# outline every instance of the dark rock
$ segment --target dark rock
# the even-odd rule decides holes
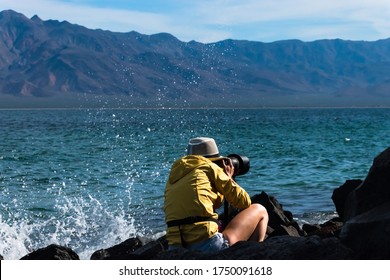
[[[139,238],[130,238],[123,242],[107,249],[102,249],[97,251],[93,253],[90,259],[93,260],[120,260],[143,259],[150,259],[162,251],[167,250],[168,246],[165,235],[157,240],[151,241],[143,245]]]
[[[259,203],[264,206],[267,210],[269,217],[269,221],[268,225],[272,228],[274,229],[280,226],[280,225],[289,226],[291,223],[293,218],[291,212],[286,212],[283,209],[282,205],[278,202],[274,196],[270,196],[264,192],[261,192],[261,194],[253,196],[251,199],[253,204],[254,203]],[[288,216],[286,216],[286,213],[287,213]]]
[[[315,235],[315,233],[321,229],[321,226],[318,224],[303,224],[302,229],[309,235]]]
[[[93,260],[117,260],[128,259],[131,254],[136,250],[142,247],[142,243],[140,239],[138,238],[130,238],[119,244],[106,249],[102,249],[95,252],[91,255],[90,259]]]
[[[344,245],[336,238],[330,238],[322,239],[317,236],[304,237],[276,236],[268,239],[261,243],[249,241],[245,241],[239,242],[227,249],[217,253],[211,254],[207,254],[199,252],[191,252],[185,249],[163,252],[157,255],[154,259],[211,259],[234,260],[238,259],[251,260],[255,259],[278,260],[331,260],[354,259],[355,255],[353,251]]]
[[[359,259],[390,259],[390,201],[389,201],[349,220],[345,224],[342,229],[340,235],[341,240],[348,246],[356,251]]]
[[[262,244],[262,253],[254,253],[250,256],[259,259],[297,260],[332,260],[353,259],[355,256],[354,251],[342,244],[338,238],[328,238],[322,239],[318,236],[299,237],[283,236],[279,236],[268,239]]]
[[[268,226],[267,225],[266,237],[266,239],[268,235],[269,237],[275,230],[272,228]]]
[[[306,224],[303,225],[302,228],[307,234],[308,235],[316,235],[322,238],[336,237],[338,236],[343,225],[343,223],[339,218],[335,218],[322,224],[316,224],[312,225]]]
[[[305,232],[299,227],[298,223],[294,220],[292,212],[284,210],[282,204],[273,196],[271,196],[264,192],[261,193],[252,197],[251,196],[252,203],[258,203],[264,206],[267,210],[269,217],[268,227],[272,229],[267,231],[267,235],[270,236],[286,235],[295,236],[304,236]]]
[[[53,244],[41,249],[39,249],[21,258],[21,260],[79,260],[79,256],[72,250],[69,248],[62,246]]]
[[[159,253],[168,249],[168,243],[165,237],[166,236],[164,236],[155,241],[152,241],[148,243],[134,251],[131,255],[132,258],[137,259],[143,259],[147,260],[152,258]]]
[[[163,251],[158,254],[151,259],[160,260],[199,260],[206,259],[209,255],[199,251],[190,251],[186,249],[182,248],[178,248],[178,249],[166,251]]]
[[[348,180],[341,186],[333,191],[332,197],[331,197],[334,203],[336,210],[338,214],[341,219],[344,219],[345,204],[347,199],[348,195],[359,186],[361,185],[363,181],[359,179],[355,179],[357,180]]]
[[[276,227],[274,231],[268,236],[268,238],[270,237],[277,236],[281,236],[286,235],[298,237],[301,236],[297,229],[293,226],[291,225],[289,226],[281,225],[277,227]]]
[[[291,224],[292,227],[294,227],[299,235],[300,236],[306,236],[306,232],[303,230],[301,228],[297,222],[296,221],[292,221]]]
[[[345,223],[341,230],[340,237],[345,244],[356,251],[359,258],[364,259],[390,259],[390,147],[375,158],[366,178],[359,187],[350,192],[347,198],[345,206],[344,217]]]
[[[3,256],[1,254],[0,256],[0,260],[4,260]]]
[[[388,148],[375,158],[366,178],[360,186],[354,190],[348,195],[345,207],[344,219],[345,221],[350,219],[374,208],[386,202],[390,201],[390,148]]]
[[[293,213],[290,211],[283,210],[283,213],[285,216],[289,221],[293,221]],[[277,203],[281,206],[282,208],[281,204]],[[276,198],[275,199],[276,201]]]

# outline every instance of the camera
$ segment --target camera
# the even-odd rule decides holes
[[[250,162],[248,157],[242,155],[236,154],[230,154],[226,157],[230,159],[234,168],[234,172],[233,177],[234,177],[246,174],[249,171],[250,167]],[[228,160],[225,157],[224,162],[225,160],[225,164],[229,164]],[[219,164],[217,164],[221,167],[223,167],[222,162]]]
[[[233,177],[234,177],[246,174],[249,171],[250,167],[250,162],[248,157],[242,155],[236,154],[231,154],[227,156],[231,160],[234,167],[234,172]]]

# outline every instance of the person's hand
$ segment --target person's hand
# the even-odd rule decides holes
[[[223,165],[225,173],[226,173],[231,179],[234,173],[234,167],[230,158],[226,159],[223,160]]]

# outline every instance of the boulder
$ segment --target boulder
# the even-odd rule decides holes
[[[301,227],[306,233],[308,235],[316,235],[322,238],[337,237],[338,237],[342,227],[343,227],[343,223],[340,218],[336,217],[331,220],[321,224],[305,224]]]
[[[79,256],[71,249],[63,246],[53,244],[43,248],[39,249],[21,258],[21,260],[79,260]]]
[[[345,205],[344,214],[344,224],[341,230],[340,235],[342,242],[354,250],[360,259],[390,259],[390,147],[375,158],[366,178],[362,183],[348,194]]]
[[[134,259],[143,259],[147,260],[151,259],[159,253],[164,251],[168,249],[168,243],[165,237],[165,235],[157,240],[146,243],[143,247],[139,248],[132,253],[131,256]]]
[[[297,228],[291,225],[289,226],[281,225],[277,227],[269,234],[268,233],[268,238],[275,236],[280,236],[285,235],[298,237],[301,236]]]
[[[362,184],[363,181],[359,179],[354,179],[356,180],[347,180],[343,185],[338,188],[334,189],[333,193],[331,197],[334,204],[337,212],[340,219],[344,220],[345,205],[348,195],[358,187]]]
[[[245,241],[239,242],[227,249],[213,254],[208,254],[197,251],[193,252],[183,249],[162,252],[155,256],[155,259],[165,260],[174,259],[180,259],[184,260],[197,259],[244,260],[255,260],[253,259],[262,260],[333,260],[354,259],[355,255],[354,251],[342,244],[338,238],[327,238],[323,239],[317,236],[304,237],[278,236],[267,239],[261,243],[250,241]]]
[[[345,206],[344,219],[346,221],[350,219],[374,208],[383,203],[390,201],[390,147],[377,156],[374,160],[372,165],[364,181],[354,190],[348,195]]]
[[[340,236],[341,241],[356,252],[359,259],[390,259],[390,200],[389,202],[382,204],[347,221],[344,225],[341,231]]]
[[[152,259],[156,255],[162,251],[167,250],[168,246],[165,235],[157,240],[151,241],[143,245],[139,238],[130,238],[119,244],[109,248],[99,250],[93,253],[90,258],[92,260],[120,260],[143,259]]]
[[[136,250],[142,247],[143,245],[140,239],[138,238],[129,238],[121,243],[106,249],[101,249],[93,253],[90,258],[92,260],[119,260],[128,259],[131,254]]]
[[[269,221],[268,225],[272,228],[275,229],[281,225],[288,226],[290,226],[293,221],[293,217],[291,213],[292,212],[287,212],[283,210],[283,206],[279,203],[275,197],[269,195],[263,191],[259,194],[251,197],[252,203],[258,203],[264,206],[267,210],[269,217]]]
[[[267,232],[268,237],[284,235],[294,236],[296,237],[305,235],[305,233],[294,219],[292,213],[283,209],[283,205],[273,196],[269,195],[263,191],[259,194],[251,197],[252,203],[258,203],[264,206],[267,210],[269,217],[268,227]]]

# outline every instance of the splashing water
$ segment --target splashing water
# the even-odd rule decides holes
[[[89,259],[93,252],[100,249],[109,247],[137,234],[134,224],[134,219],[122,209],[118,209],[115,213],[108,210],[95,198],[90,195],[87,198],[62,196],[59,194],[56,199],[55,210],[55,215],[45,215],[45,217],[37,217],[33,220],[30,218],[23,218],[19,220],[14,220],[11,224],[0,216],[0,236],[2,240],[0,244],[0,250],[5,259],[18,259],[36,249],[45,247],[51,244],[57,244],[69,247],[79,254],[81,259]]]

